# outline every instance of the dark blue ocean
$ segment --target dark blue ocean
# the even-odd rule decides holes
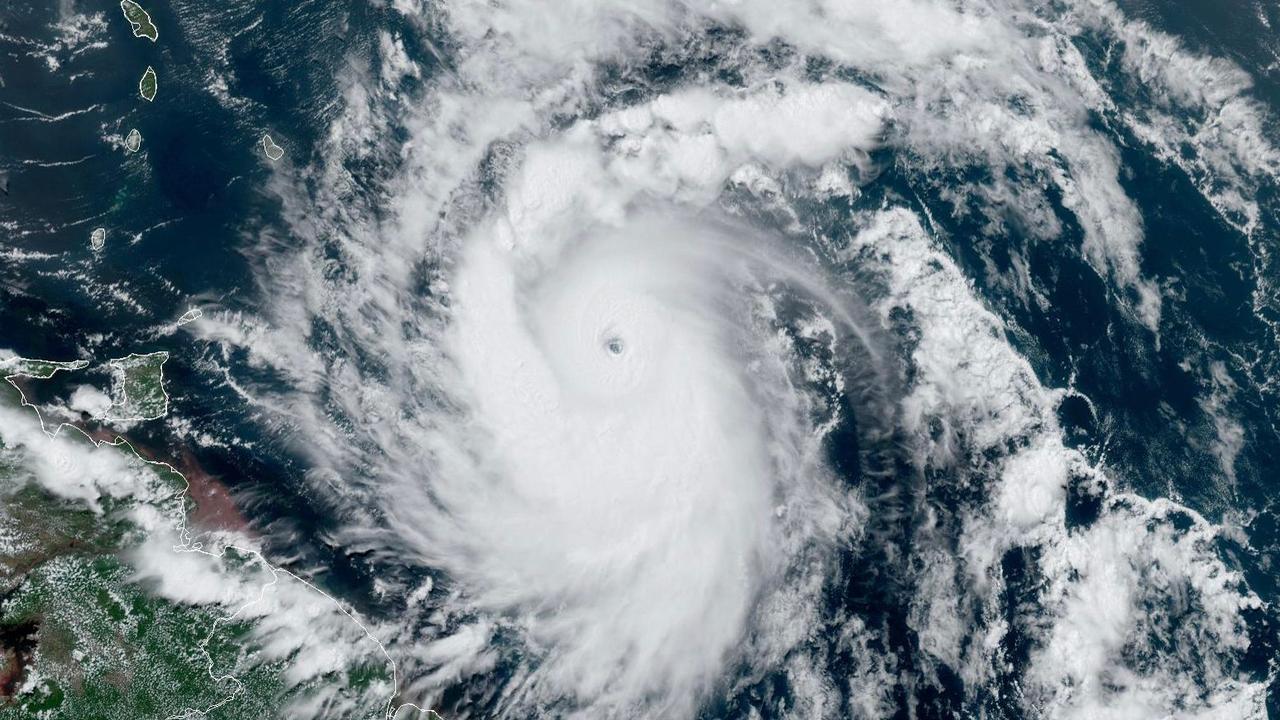
[[[450,33],[438,23],[415,22],[381,2],[155,2],[147,7],[160,30],[159,43],[133,37],[113,3],[9,1],[0,12],[0,345],[21,356],[65,360],[165,350],[171,421],[131,428],[131,439],[160,453],[192,452],[198,464],[227,485],[277,558],[374,618],[394,619],[402,599],[375,592],[375,577],[449,579],[427,568],[389,567],[386,556],[334,542],[334,531],[350,519],[311,489],[309,458],[297,452],[299,425],[255,406],[227,380],[231,376],[260,388],[285,380],[241,351],[173,327],[189,308],[213,307],[225,315],[259,316],[271,300],[260,279],[273,263],[263,246],[286,252],[315,239],[296,236],[307,209],[285,208],[280,179],[306,189],[324,181],[331,124],[341,111],[349,69],[378,62],[379,35],[393,33],[422,73],[403,89],[411,95],[451,72]],[[1010,219],[998,241],[982,230],[991,217],[966,211],[947,187],[980,179],[990,170],[973,165],[924,171],[885,152],[852,209],[901,204],[933,219],[933,234],[972,281],[980,298],[1007,323],[1008,340],[1029,362],[1044,386],[1071,389],[1057,410],[1067,442],[1104,467],[1114,483],[1147,498],[1169,498],[1238,532],[1220,534],[1214,551],[1264,603],[1246,612],[1250,644],[1239,660],[1243,676],[1269,682],[1267,712],[1280,717],[1280,613],[1280,480],[1280,185],[1263,181],[1255,187],[1260,216],[1251,238],[1223,219],[1184,170],[1152,153],[1115,118],[1095,114],[1088,123],[1120,147],[1121,185],[1142,214],[1141,272],[1156,281],[1165,299],[1158,334],[1139,323],[1079,249],[1085,231],[1056,200],[1062,238],[1043,242]],[[959,674],[913,662],[917,642],[902,601],[916,591],[882,548],[851,553],[844,563],[854,580],[828,591],[827,602],[878,626],[902,661],[895,717],[1022,717],[1016,671],[985,690],[966,688]],[[1280,115],[1280,7],[1246,0],[1173,2],[1126,0],[1121,8],[1200,53],[1228,58],[1254,78],[1251,96]],[[965,489],[932,480],[905,480],[867,479],[886,498],[870,520],[907,555],[922,505],[967,502]],[[787,679],[781,673],[740,682],[736,693],[707,702],[702,717],[743,717],[757,699],[788,696]],[[1035,593],[1035,552],[1003,557],[1010,625],[1023,623],[1017,590]],[[346,163],[354,194],[376,212],[378,187],[395,170],[353,153]],[[485,717],[485,684],[506,672],[500,663],[488,681],[472,679],[444,691],[442,707]],[[703,68],[654,65],[640,96],[724,66],[723,58],[707,57]],[[835,235],[851,208],[842,201],[814,200],[804,222]],[[1068,523],[1089,524],[1098,512],[1098,491],[1068,487]],[[1095,75],[1106,77],[1114,48],[1084,38],[1081,49]],[[1019,267],[1043,301],[1028,304],[1000,277]],[[1120,108],[1149,91],[1118,76],[1108,92]],[[156,68],[160,88],[154,103],[140,99],[136,83],[147,65]],[[1015,631],[1006,637],[1008,658],[1026,657],[1036,640]],[[1229,418],[1231,480],[1222,479],[1223,441],[1214,417]],[[836,465],[857,476],[856,450],[836,445],[830,450]],[[265,132],[285,149],[285,158],[272,163],[260,149]],[[122,140],[135,127],[143,138],[139,153],[126,153]],[[321,347],[330,339],[318,320],[308,336]],[[391,127],[385,144],[403,143],[410,130]],[[91,248],[90,233],[105,227],[105,247]],[[377,363],[332,340],[355,363]],[[325,234],[319,214],[311,233]],[[342,274],[336,255],[327,272]]]

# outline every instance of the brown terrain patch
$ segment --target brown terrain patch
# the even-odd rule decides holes
[[[127,441],[137,454],[146,461],[162,462],[171,466],[186,479],[188,486],[187,494],[194,506],[188,517],[189,523],[195,528],[206,530],[224,530],[251,533],[249,522],[240,511],[226,485],[203,469],[195,455],[188,449],[181,450],[176,461],[160,457],[151,449],[128,440],[123,436],[106,429],[84,430],[97,442],[113,443],[118,439]]]
[[[37,644],[37,635],[39,628],[39,621],[34,619],[12,625],[0,626],[0,682],[0,700],[7,702],[11,700],[24,681]]]
[[[152,449],[134,442],[108,428],[82,418],[70,423],[97,443],[115,444],[119,441],[126,441],[143,460],[166,463],[175,469],[185,477],[189,486],[188,494],[195,507],[188,519],[192,525],[204,530],[225,530],[251,533],[250,524],[240,511],[226,485],[205,470],[190,450],[182,449],[176,462],[159,456]],[[10,380],[16,385],[21,385],[26,378],[17,377]],[[19,386],[19,391],[26,395]]]
[[[248,533],[250,529],[249,523],[240,511],[226,485],[202,468],[191,451],[184,448],[181,453],[177,469],[187,479],[189,486],[188,494],[195,506],[189,517],[191,524],[205,530],[228,530]]]

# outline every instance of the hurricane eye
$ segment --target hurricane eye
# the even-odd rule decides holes
[[[605,349],[611,354],[615,356],[621,356],[626,348],[621,338],[615,337],[610,337],[605,342]]]

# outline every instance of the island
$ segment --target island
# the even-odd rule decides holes
[[[163,365],[169,358],[168,352],[160,351],[147,354],[132,354],[122,358],[108,360],[105,364],[112,377],[112,403],[107,420],[124,421],[155,420],[168,413],[168,397],[163,385]]]
[[[142,7],[132,0],[121,0],[120,5],[122,12],[132,26],[134,37],[144,37],[155,43],[158,38],[158,32],[149,15]]]
[[[202,311],[198,308],[192,308],[183,314],[177,321],[177,326],[181,326],[194,321],[202,317]]]
[[[261,141],[263,151],[268,158],[273,161],[279,160],[284,155],[284,149],[275,143],[269,134],[264,134]]]
[[[149,102],[153,101],[156,95],[158,86],[157,76],[155,70],[150,66],[148,66],[139,82],[139,90],[141,97]]]
[[[91,248],[95,251],[99,251],[103,249],[105,245],[106,232],[105,228],[99,227],[92,230],[90,238],[90,242]]]
[[[137,152],[140,148],[142,138],[140,133],[136,128],[130,130],[125,139],[125,146],[128,151],[132,153]]]

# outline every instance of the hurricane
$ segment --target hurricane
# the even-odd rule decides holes
[[[386,718],[1264,718],[1277,711],[1274,469],[1280,365],[1278,81],[1273,7],[1241,0],[1215,15],[1165,2],[976,0],[629,0],[392,0],[262,11],[235,1],[220,19],[185,2],[171,20],[187,31],[175,83],[220,109],[234,138],[252,131],[260,167],[183,180],[166,205],[203,218],[172,230],[204,238],[183,270],[149,288],[200,312],[74,336],[82,356],[140,338],[169,353],[174,411],[160,435],[226,476],[222,532],[242,532],[261,560],[323,592],[388,660]],[[87,281],[103,313],[146,315],[141,281]],[[366,718],[361,693],[335,690],[281,712]],[[151,253],[173,219],[159,218],[126,240],[113,229],[93,252]],[[58,411],[73,424],[116,401],[84,385]],[[153,143],[175,179],[219,154]],[[154,550],[136,575],[189,603]],[[100,273],[76,266],[41,270],[40,283]],[[311,645],[267,633],[280,658]],[[191,30],[199,17],[236,39]]]
[[[415,63],[395,34],[380,36],[381,68],[351,71],[345,109],[329,131],[341,155],[303,173],[314,190],[280,190],[300,251],[262,246],[262,290],[276,296],[269,353],[306,358],[289,369],[300,393],[281,396],[302,425],[308,453],[351,521],[335,540],[440,579],[421,606],[423,629],[401,640],[417,671],[408,687],[467,716],[677,717],[732,716],[889,717],[896,707],[984,707],[990,712],[1135,716],[1195,707],[1218,712],[1259,702],[1236,653],[1249,634],[1242,612],[1256,602],[1204,544],[1215,531],[1202,517],[1177,530],[1184,510],[1128,495],[1064,435],[1058,411],[1070,393],[1045,386],[947,249],[1009,234],[1072,254],[1117,303],[1116,321],[1159,343],[1166,295],[1140,266],[1145,221],[1124,177],[1120,132],[1201,177],[1201,191],[1225,221],[1246,232],[1261,211],[1247,196],[1250,181],[1273,181],[1277,157],[1261,129],[1270,120],[1229,65],[1194,54],[1108,4],[920,3],[615,3],[395,5],[413,29],[443,38]],[[1184,636],[1143,610],[1165,593],[1190,593],[1196,633]],[[352,184],[352,164],[378,158],[390,168],[378,181],[378,213]],[[1032,306],[1040,302],[1025,258],[1005,262],[1009,295]],[[925,193],[977,228],[970,237],[942,231]],[[1079,47],[1079,36],[1109,37],[1124,49],[1103,61]],[[1033,586],[1026,611],[1001,609],[1017,583]],[[950,701],[921,699],[921,688],[954,684]],[[1069,516],[1079,502],[1098,506],[1087,522]],[[380,137],[404,136],[392,160]],[[1237,651],[1201,654],[1204,643]]]
[[[538,674],[585,697],[631,699],[649,694],[683,692],[707,684],[718,661],[730,653],[753,600],[786,556],[787,539],[774,514],[785,511],[783,495],[805,484],[806,459],[795,406],[764,409],[764,398],[785,398],[785,379],[775,359],[749,357],[761,334],[739,299],[743,279],[723,275],[742,261],[713,228],[634,220],[624,229],[603,228],[560,249],[514,245],[515,237],[478,240],[455,280],[456,333],[449,344],[468,397],[461,423],[439,439],[443,481],[431,487],[440,517],[408,511],[400,522],[417,536],[425,554],[475,583],[480,603],[530,616],[532,638],[553,648],[554,659]],[[550,255],[553,266],[538,273],[539,255]],[[419,490],[418,509],[432,504]]]

